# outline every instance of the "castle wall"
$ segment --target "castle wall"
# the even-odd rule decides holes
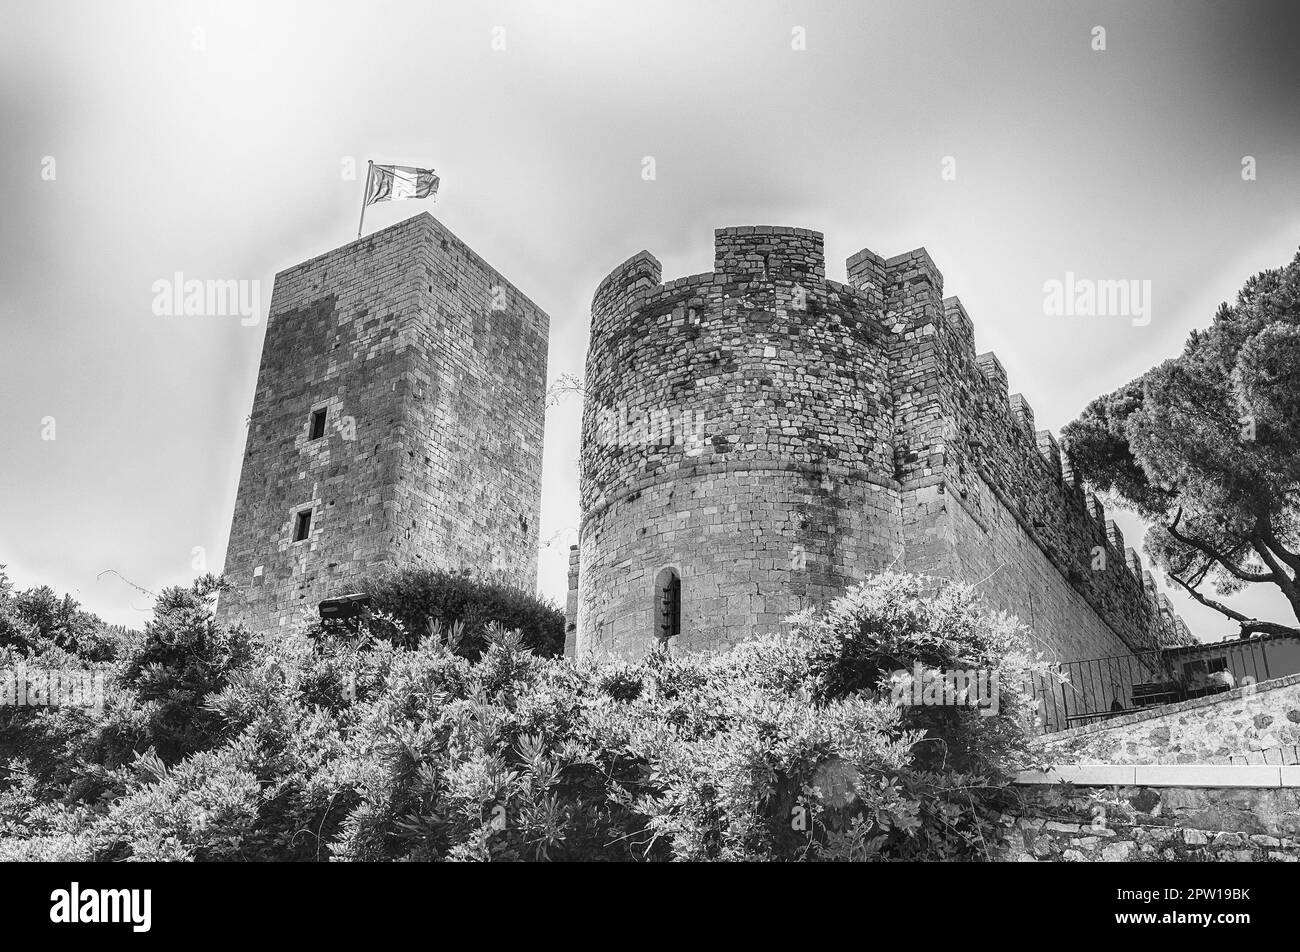
[[[399,436],[406,455],[399,457],[391,552],[403,564],[467,569],[532,594],[536,588],[549,317],[433,217],[421,216],[423,230],[407,268],[425,295],[418,318],[404,329],[411,367],[404,385],[409,395]]]
[[[1063,661],[1119,655],[1186,641],[1172,612],[1095,499],[1089,501],[1049,432],[1036,430],[1029,402],[1020,394],[1007,395],[1006,375],[993,353],[976,356],[972,322],[957,298],[943,299],[943,277],[923,249],[883,261],[866,250],[849,260],[850,279],[856,286],[884,286],[885,320],[892,334],[889,366],[895,401],[895,462],[904,491],[905,544],[910,565],[934,564],[938,556],[930,550],[940,537],[955,578],[975,582],[999,573],[985,585],[992,601],[1038,626]],[[928,529],[936,508],[946,510],[947,532],[938,537]]]
[[[942,484],[905,492],[903,502],[906,570],[975,584],[992,608],[1016,615],[1027,627],[1034,649],[1053,663],[1130,656],[1133,650],[1058,569],[1007,508],[997,503],[984,507],[978,517]],[[1114,665],[1114,675],[1127,683],[1105,683],[1083,678],[1066,686],[1044,679],[1033,686],[1043,705],[1039,712],[1046,727],[1057,730],[1068,726],[1065,716],[1074,712],[1107,709],[1118,696],[1126,704],[1133,677],[1147,670],[1142,664]]]
[[[682,635],[675,643],[689,651],[721,648],[750,636],[780,632],[786,616],[834,597],[863,575],[884,569],[901,550],[896,532],[898,501],[896,492],[845,472],[824,481],[824,471],[771,468],[753,464],[732,471],[717,463],[649,484],[584,521],[580,549],[581,566],[577,621],[582,652],[633,657],[643,655],[653,636],[657,572],[667,565],[678,572],[682,585]]]
[[[715,271],[659,285],[660,264],[646,252],[628,261],[603,282],[594,299],[583,424],[582,511],[577,609],[578,653],[642,654],[654,626],[656,579],[666,566],[679,574],[682,586],[682,647],[715,648],[758,633],[777,631],[787,614],[841,592],[852,580],[885,566],[900,553],[896,491],[890,480],[892,418],[882,335],[864,294],[825,279],[821,236],[803,229],[755,228],[721,229],[716,233]]]
[[[593,305],[583,437],[582,526],[576,580],[576,652],[639,654],[654,642],[655,580],[664,565],[682,573],[682,648],[710,648],[776,629],[787,612],[825,601],[889,564],[979,584],[993,603],[1032,625],[1048,656],[1065,661],[1124,655],[1191,638],[1098,502],[1083,491],[1050,433],[1036,431],[1028,400],[1007,393],[1005,373],[993,354],[976,355],[972,323],[957,298],[943,299],[943,278],[923,248],[887,260],[865,249],[848,260],[848,285],[825,280],[821,236],[807,230],[758,226],[716,231],[714,272],[660,284],[660,263],[644,251],[615,270],[599,287]],[[611,407],[641,412],[653,433],[653,416],[693,412],[700,429],[669,445],[611,437],[625,433],[608,420]],[[796,553],[809,561],[806,578],[798,573]]]
[[[319,599],[348,592],[361,576],[397,567],[428,565],[486,573],[530,591],[535,587],[547,328],[546,316],[431,216],[422,214],[282,272],[276,277],[225,567],[234,589],[219,598],[218,619],[268,630],[314,616]],[[328,408],[326,435],[309,440],[311,411]],[[312,509],[311,535],[293,542],[296,512]]]

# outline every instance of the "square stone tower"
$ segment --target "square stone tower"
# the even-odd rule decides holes
[[[424,566],[471,572],[530,592],[535,590],[549,317],[432,216],[424,213],[279,273],[275,282],[225,565],[233,589],[218,600],[218,621],[269,630],[314,616],[319,599],[351,592],[360,577],[390,568]]]

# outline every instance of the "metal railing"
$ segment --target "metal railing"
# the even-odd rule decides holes
[[[1243,684],[1260,682],[1272,677],[1265,652],[1249,640],[1185,648],[1162,649],[1127,655],[1062,663],[1057,667],[1066,677],[1066,684],[1047,677],[1036,678],[1031,690],[1040,699],[1040,730],[1045,733],[1105,720],[1154,706],[1220,693]]]

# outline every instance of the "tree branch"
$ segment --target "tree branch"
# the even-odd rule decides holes
[[[1215,600],[1205,596],[1176,575],[1171,574],[1169,578],[1178,584],[1192,597],[1199,602],[1238,622],[1240,627],[1240,634],[1244,635],[1256,632],[1272,634],[1286,634],[1300,636],[1300,630],[1280,624],[1251,618]]]
[[[1231,574],[1242,581],[1255,582],[1277,582],[1274,573],[1257,573],[1247,572],[1235,564],[1227,554],[1221,552],[1206,542],[1184,535],[1176,527],[1182,516],[1181,507],[1173,521],[1164,528],[1177,540],[1185,545],[1202,552],[1220,564]]]
[[[1253,620],[1251,622],[1242,624],[1239,632],[1243,635],[1258,632],[1269,634],[1282,634],[1296,636],[1300,636],[1300,629],[1294,628],[1276,623]]]
[[[1177,575],[1172,574],[1168,577],[1178,584],[1197,601],[1225,615],[1230,618],[1244,624],[1255,620],[1215,600],[1209,598],[1198,591]]]
[[[1277,537],[1267,519],[1261,518],[1258,524],[1258,529],[1260,537],[1270,550],[1283,562],[1296,571],[1300,573],[1300,555],[1286,548]]]
[[[1252,541],[1252,547],[1274,574],[1276,583],[1282,590],[1285,596],[1294,604],[1300,594],[1297,590],[1294,578],[1287,573],[1285,569],[1262,539]]]

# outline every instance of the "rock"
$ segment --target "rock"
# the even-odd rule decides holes
[[[1013,838],[1006,843],[1005,851],[1001,857],[1002,861],[1012,862],[1016,862],[1029,855],[1025,849],[1024,844],[1018,841],[1018,838]]]
[[[1153,788],[1143,788],[1131,799],[1131,805],[1140,812],[1157,815],[1160,804],[1160,796]]]
[[[1237,833],[1221,832],[1215,835],[1212,842],[1215,847],[1234,846],[1232,847],[1243,845],[1241,837]]]
[[[1062,856],[1063,860],[1069,862],[1086,862],[1087,858],[1083,853],[1075,849],[1067,849]]]
[[[1131,857],[1135,849],[1134,844],[1128,841],[1121,841],[1108,845],[1101,850],[1101,860],[1108,862],[1121,862],[1128,861]]]
[[[1257,714],[1253,720],[1254,726],[1258,729],[1262,729],[1272,724],[1274,719],[1272,716],[1264,714]]]
[[[1300,858],[1292,854],[1276,851],[1269,851],[1268,858],[1273,861],[1280,862],[1295,862],[1300,861]]]
[[[1260,834],[1256,834],[1249,837],[1250,841],[1255,844],[1264,847],[1277,847],[1281,845],[1281,840],[1272,836]]]
[[[1183,832],[1183,842],[1189,845],[1203,845],[1208,842],[1208,838],[1205,833],[1194,829],[1185,829]]]
[[[1086,849],[1091,850],[1095,848],[1099,842],[1097,838],[1092,836],[1086,836],[1072,840],[1073,845]]]
[[[1063,823],[1055,821],[1048,821],[1044,823],[1044,828],[1049,831],[1067,833],[1078,833],[1080,830],[1080,825],[1076,823]]]

